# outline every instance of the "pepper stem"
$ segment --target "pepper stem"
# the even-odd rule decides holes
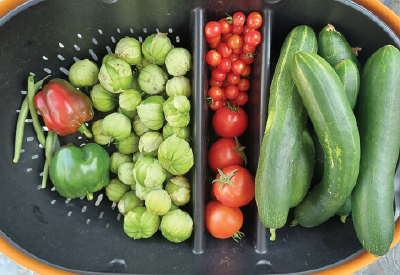
[[[275,229],[270,229],[270,241],[275,241],[276,239],[276,234]]]
[[[85,123],[82,123],[82,124],[78,130],[80,132],[86,136],[86,137],[91,138],[93,137],[93,135],[90,130],[86,127]]]
[[[346,221],[347,215],[342,216],[340,218],[342,223],[345,223]]]
[[[87,200],[89,201],[93,200],[93,193],[88,193],[87,196]]]

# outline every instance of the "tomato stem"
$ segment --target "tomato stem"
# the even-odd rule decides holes
[[[247,157],[244,152],[245,146],[240,147],[239,144],[237,137],[235,137],[236,147],[233,149],[240,155],[238,156],[242,157],[245,163],[245,167],[247,164]]]
[[[217,169],[220,176],[220,178],[218,178],[212,181],[212,183],[219,182],[220,182],[219,190],[223,190],[222,189],[225,184],[230,184],[228,185],[234,186],[234,184],[231,180],[231,179],[235,174],[236,176],[235,172],[239,169],[232,170],[228,175],[225,175],[218,167]]]
[[[226,17],[227,15],[226,19],[229,24],[232,24],[232,16],[228,15],[230,14],[225,13]]]
[[[238,242],[238,239],[241,239],[244,235],[245,234],[239,231],[235,233],[232,235],[232,237],[234,240],[234,241]]]

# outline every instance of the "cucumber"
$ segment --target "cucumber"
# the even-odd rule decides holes
[[[321,57],[315,54],[299,52],[294,55],[291,67],[292,76],[316,132],[324,153],[324,175],[321,182],[311,191],[295,209],[295,218],[299,224],[305,227],[317,226],[330,218],[339,210],[355,186],[359,170],[360,150],[360,141],[355,117],[345,94],[344,87],[334,69]]]
[[[355,107],[360,86],[360,77],[358,68],[356,64],[352,60],[348,59],[344,59],[336,64],[334,68],[344,86],[346,94],[352,109]]]
[[[294,162],[298,157],[301,145],[302,135],[307,119],[307,113],[292,79],[290,69],[292,58],[296,51],[300,51],[317,52],[317,40],[314,31],[309,27],[304,25],[296,27],[289,33],[284,42],[271,84],[269,105],[267,121],[262,143],[255,180],[255,196],[261,221],[265,227],[270,228],[271,234],[271,239],[274,239],[275,233],[275,229],[283,227],[287,221],[287,217],[290,206],[293,189],[293,181],[295,170]]]
[[[294,182],[293,191],[292,195],[290,208],[297,206],[303,199],[306,195],[311,183],[311,179],[313,175],[315,161],[315,157],[314,146],[313,140],[308,130],[304,130],[303,133],[302,144],[299,156],[297,160],[296,166],[296,170],[294,178]]]
[[[361,152],[360,171],[356,187],[352,195],[352,215],[356,232],[361,243],[366,250],[376,256],[381,256],[387,253],[394,236],[394,214],[393,210],[394,190],[394,175],[400,147],[400,125],[399,121],[400,113],[400,51],[393,46],[387,45],[376,51],[368,60],[363,70],[361,88],[358,98],[358,102],[355,112],[359,128],[361,144]]]
[[[351,212],[352,208],[351,207],[351,194],[345,201],[345,202],[341,207],[336,214],[337,215],[341,217],[341,220],[344,224],[345,222],[347,217]]]
[[[343,59],[349,59],[353,61],[361,71],[361,65],[357,59],[356,55],[357,51],[353,51],[352,47],[349,44],[344,36],[340,32],[336,30],[334,26],[329,24],[321,30],[318,36],[318,54],[321,56],[333,67]],[[355,49],[360,50],[360,47]]]
[[[318,139],[318,137],[314,129],[313,128],[312,135],[314,145],[315,157],[315,162],[314,171],[313,175],[312,182],[317,182],[319,183],[322,179],[324,171],[324,156],[323,149]]]

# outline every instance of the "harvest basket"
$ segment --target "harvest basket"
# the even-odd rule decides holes
[[[211,114],[208,110],[206,99],[207,87],[207,71],[204,60],[206,45],[203,30],[206,22],[218,19],[226,13],[259,11],[263,16],[264,22],[261,31],[264,39],[259,46],[252,73],[250,99],[247,105],[249,127],[244,137],[249,161],[248,169],[255,174],[260,146],[266,121],[270,81],[284,38],[293,27],[304,24],[311,26],[317,34],[327,23],[332,23],[344,34],[351,45],[363,48],[358,57],[362,64],[380,47],[389,43],[400,48],[400,19],[376,0],[306,0],[187,1],[181,0],[148,1],[114,0],[2,0],[0,4],[0,33],[2,65],[0,69],[1,101],[0,139],[2,143],[0,151],[1,176],[0,209],[0,251],[18,263],[40,274],[278,274],[307,274],[317,272],[321,274],[350,274],[372,262],[372,255],[365,253],[355,234],[351,218],[344,224],[336,217],[319,226],[311,229],[287,226],[277,232],[277,240],[270,243],[266,229],[259,223],[255,201],[243,208],[245,219],[243,228],[244,238],[237,243],[230,239],[224,240],[215,239],[204,229],[205,205],[210,192],[209,180],[213,175],[207,166],[207,150],[212,139],[210,124]],[[28,121],[23,142],[23,153],[18,164],[12,164],[14,133],[19,108],[26,92],[27,77],[34,74],[37,81],[48,74],[67,79],[66,72],[76,59],[88,58],[100,64],[102,56],[113,50],[117,41],[126,36],[142,39],[157,31],[166,32],[175,46],[184,47],[191,51],[194,60],[191,75],[192,91],[192,146],[196,162],[189,175],[193,186],[193,193],[189,209],[194,221],[194,232],[188,241],[178,244],[171,243],[158,233],[150,239],[132,241],[123,231],[123,220],[114,205],[103,197],[102,192],[96,193],[93,201],[89,202],[84,199],[65,200],[50,186],[44,190],[39,189],[45,156]],[[76,134],[58,140],[58,146],[70,143],[79,145],[88,141]],[[394,243],[400,239],[400,225],[398,221]],[[396,174],[395,188],[399,190],[400,182]]]

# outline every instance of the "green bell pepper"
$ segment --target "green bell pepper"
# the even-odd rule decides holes
[[[108,153],[102,147],[95,143],[90,143],[80,148],[72,145],[67,145],[60,148],[56,153],[50,163],[50,178],[59,194],[64,197],[72,199],[86,195],[88,200],[93,200],[93,193],[100,190],[104,187],[109,184],[109,173],[110,159]]]

